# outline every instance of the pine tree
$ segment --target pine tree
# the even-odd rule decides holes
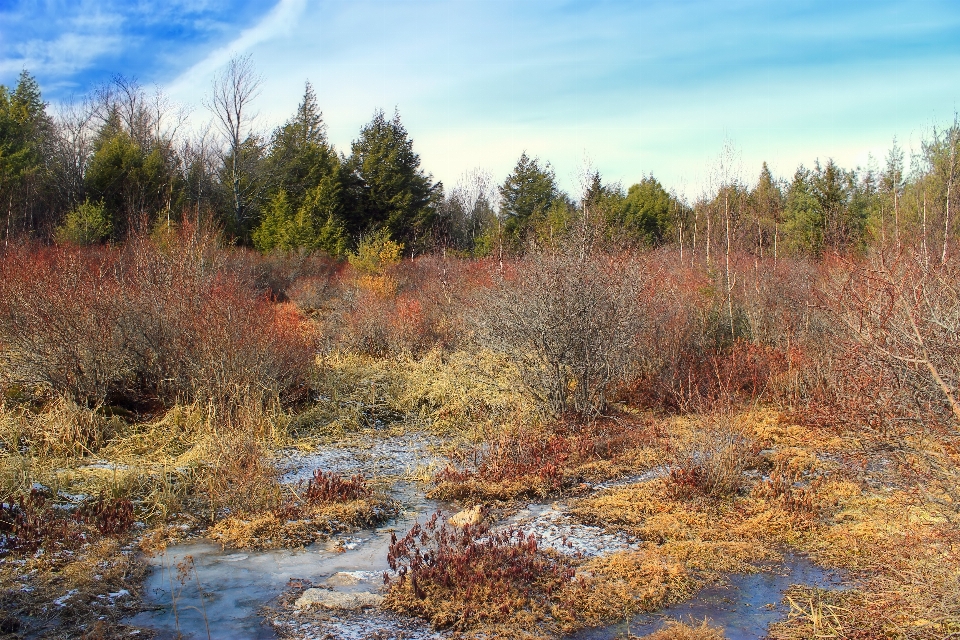
[[[293,118],[275,131],[271,141],[267,164],[272,180],[271,196],[280,190],[284,190],[295,210],[303,203],[306,193],[332,174],[339,171],[339,159],[327,140],[325,127],[314,90],[308,81],[305,87],[304,95]]]
[[[552,167],[548,164],[541,168],[538,158],[531,159],[524,151],[514,169],[499,188],[501,199],[500,214],[505,218],[505,233],[516,241],[522,240],[535,216],[542,216],[548,211],[554,199],[560,196]]]
[[[671,200],[670,196],[660,183],[652,175],[629,187],[623,206],[623,211],[621,215],[622,224],[631,235],[644,243],[654,245],[661,244],[666,239],[671,221],[670,210]]]
[[[4,234],[6,243],[17,226],[33,226],[27,221],[14,219],[18,213],[35,206],[42,176],[46,147],[51,137],[52,123],[46,112],[38,83],[27,71],[23,71],[14,90],[10,91],[7,87],[0,85],[0,196],[6,215]]]
[[[820,255],[824,247],[824,215],[819,201],[815,195],[808,170],[801,166],[796,172],[786,196],[785,225],[785,232],[789,245],[795,252]]]
[[[388,121],[383,112],[378,110],[370,123],[363,127],[359,138],[352,144],[351,155],[347,161],[349,209],[344,219],[350,234],[357,235],[373,229],[386,228],[393,238],[416,250],[425,248],[437,213],[438,204],[442,199],[442,184],[433,182],[432,177],[420,170],[420,158],[413,150],[413,143],[402,124],[398,112]]]

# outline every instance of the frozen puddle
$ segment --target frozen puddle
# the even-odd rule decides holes
[[[570,636],[570,640],[610,640],[623,637],[628,632],[636,637],[656,632],[669,620],[698,623],[706,619],[710,625],[722,628],[727,640],[756,640],[765,637],[769,624],[786,619],[789,609],[782,601],[785,591],[793,584],[839,589],[843,588],[839,575],[819,567],[803,556],[787,553],[781,563],[765,566],[760,573],[728,576],[728,585],[703,589],[691,599],[654,614],[640,615],[627,622],[603,628],[587,630]]]
[[[405,638],[413,640],[440,638],[420,622],[397,618],[373,608],[354,612],[324,610],[320,607],[299,610],[289,607],[282,596],[309,586],[327,588],[347,594],[359,590],[376,592],[382,584],[382,573],[388,569],[387,554],[391,531],[403,535],[418,519],[424,519],[443,505],[425,498],[419,484],[402,480],[419,468],[429,467],[441,459],[430,451],[436,442],[418,433],[374,441],[369,447],[355,446],[322,449],[314,453],[288,455],[284,482],[294,483],[310,478],[316,469],[348,475],[362,473],[369,479],[383,478],[400,479],[389,491],[404,507],[402,515],[380,528],[339,535],[301,550],[222,550],[219,545],[204,541],[171,546],[164,555],[156,557],[144,588],[144,611],[127,621],[131,624],[152,629],[158,639],[191,638],[233,640],[272,638]]]
[[[331,447],[308,453],[295,452],[288,455],[285,465],[287,470],[282,482],[291,483],[308,480],[316,469],[335,471],[343,475],[363,473],[368,480],[384,477],[408,477],[418,469],[442,468],[447,459],[432,451],[439,441],[419,433],[410,433],[405,435],[376,440],[367,447],[363,446]]]
[[[621,533],[611,533],[600,527],[582,524],[563,511],[563,507],[559,502],[552,505],[532,504],[518,512],[504,522],[504,526],[515,527],[527,535],[534,534],[540,547],[552,549],[564,554],[591,557],[603,555],[623,550],[638,549],[640,545],[636,539]]]
[[[130,624],[154,629],[159,639],[188,638],[207,639],[207,624],[212,639],[255,639],[285,637],[328,637],[321,634],[325,625],[332,637],[366,637],[344,635],[349,615],[342,620],[312,627],[319,635],[290,635],[291,627],[280,618],[280,625],[265,623],[261,611],[262,606],[275,604],[278,597],[293,588],[307,585],[322,586],[337,573],[351,575],[357,580],[335,580],[331,588],[345,593],[356,592],[359,584],[366,583],[365,590],[376,591],[382,583],[382,573],[388,570],[387,555],[391,531],[406,532],[414,522],[437,509],[439,504],[420,498],[401,518],[382,528],[337,536],[304,549],[292,550],[222,550],[219,545],[207,542],[195,542],[174,546],[153,560],[154,569],[145,582],[144,603],[146,610],[129,620]],[[359,611],[355,616],[379,629],[377,615]],[[182,582],[178,577],[178,564],[188,569]],[[203,595],[201,601],[198,579]],[[431,637],[423,635],[409,638]]]
[[[640,549],[639,540],[622,532],[612,532],[602,527],[582,524],[567,512],[568,504],[565,500],[549,504],[532,503],[505,520],[499,528],[515,527],[526,535],[534,534],[540,547],[551,549],[564,554],[582,557],[595,557],[620,551]],[[665,474],[665,470],[659,467],[640,475],[594,485],[591,489],[592,493],[609,488],[646,482]]]

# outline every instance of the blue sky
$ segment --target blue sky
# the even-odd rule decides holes
[[[587,165],[625,186],[652,172],[662,183],[694,197],[709,187],[725,143],[737,150],[733,172],[752,182],[765,159],[777,175],[789,177],[798,165],[832,158],[847,168],[867,164],[870,153],[880,164],[895,135],[907,151],[918,148],[932,126],[950,123],[960,99],[960,3],[943,1],[711,2],[508,0],[282,0],[269,4],[247,0],[33,1],[0,0],[0,83],[11,85],[23,67],[38,77],[46,99],[56,103],[84,93],[119,73],[162,86],[169,96],[191,108],[195,125],[210,117],[202,105],[214,73],[234,54],[250,54],[265,82],[257,104],[260,127],[268,131],[293,113],[307,79],[315,85],[331,141],[344,152],[376,108],[398,109],[427,170],[452,187],[464,172],[479,166],[501,181],[523,151],[551,162],[564,189],[578,191],[578,176]]]

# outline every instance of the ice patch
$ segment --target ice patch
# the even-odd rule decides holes
[[[344,475],[362,474],[369,479],[384,477],[408,477],[419,468],[434,466],[440,468],[447,460],[430,450],[440,442],[423,434],[416,433],[375,440],[370,446],[327,447],[311,453],[290,452],[286,454],[286,466],[288,470],[282,478],[283,483],[293,483],[309,480],[317,469],[334,472]]]
[[[504,523],[503,527],[515,527],[526,535],[534,534],[540,547],[554,550],[565,555],[591,557],[605,555],[619,551],[640,549],[640,544],[637,539],[620,532],[611,533],[600,527],[581,524],[562,510],[563,506],[558,502],[550,506],[534,504],[515,514]]]

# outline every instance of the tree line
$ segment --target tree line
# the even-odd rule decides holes
[[[598,172],[587,175],[581,193],[572,196],[560,190],[551,164],[524,153],[499,185],[487,172],[473,170],[448,191],[424,169],[399,116],[377,111],[344,154],[330,144],[316,94],[308,81],[297,109],[285,123],[268,133],[256,127],[254,107],[262,82],[249,57],[234,59],[217,75],[206,103],[212,119],[197,131],[186,129],[187,114],[157,91],[149,93],[134,80],[118,76],[81,102],[51,112],[34,77],[24,70],[13,89],[0,85],[0,210],[4,245],[28,239],[86,244],[111,241],[188,222],[217,225],[237,243],[264,251],[319,251],[339,257],[355,249],[362,238],[376,233],[402,244],[408,256],[441,249],[476,256],[562,242],[573,234],[592,242],[655,246],[670,244],[709,263],[731,249],[763,256],[856,252],[871,247],[918,246],[927,259],[945,261],[957,229],[956,188],[960,126],[956,119],[947,128],[935,128],[909,159],[895,141],[881,165],[846,170],[831,160],[798,167],[790,179],[775,178],[765,163],[752,183],[723,169],[731,164],[724,160],[709,192],[691,201],[667,189],[651,174],[629,187],[604,182]]]

